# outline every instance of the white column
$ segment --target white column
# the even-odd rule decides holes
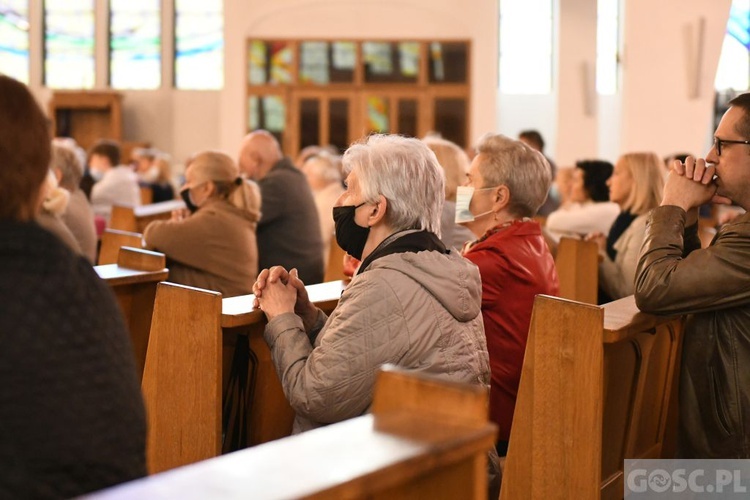
[[[560,166],[571,165],[579,159],[596,157],[598,148],[597,129],[596,56],[597,17],[597,0],[560,0],[559,5],[559,23],[557,77],[557,101],[558,105],[556,150],[553,157]]]

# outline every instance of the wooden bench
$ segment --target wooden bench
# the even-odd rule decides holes
[[[599,307],[546,296],[538,296],[535,301],[502,484],[501,499],[619,499],[623,497],[623,460],[627,458],[673,458],[673,439],[676,428],[676,393],[683,324],[683,319],[652,316],[638,312],[633,295]]]
[[[185,208],[185,203],[181,200],[172,200],[163,202],[134,207],[130,206],[116,205],[113,206],[109,224],[109,228],[133,232],[143,233],[148,223],[154,220],[161,220],[170,219],[172,211]]]
[[[486,499],[486,454],[494,443],[496,427],[487,422],[487,391],[477,386],[440,382],[423,376],[387,369],[378,374],[371,414],[199,463],[92,494],[87,498],[107,500],[138,498],[251,498],[256,500],[289,498],[448,499]]]
[[[560,287],[559,297],[590,304],[598,304],[598,266],[599,258],[597,244],[591,241],[587,242],[576,238],[562,237],[558,244],[555,260],[555,264],[558,275]]]
[[[155,298],[157,283],[168,278],[168,271],[165,267],[165,254],[144,250],[139,248],[121,247],[116,264],[99,265],[94,267],[99,276],[109,284],[115,294],[130,332],[135,354],[137,370],[142,374],[145,362]]]
[[[101,237],[101,241],[97,263],[98,265],[113,264],[117,263],[120,248],[126,246],[140,249],[143,245],[142,240],[142,234],[128,231],[124,231],[113,229],[105,229]]]
[[[253,294],[224,299],[216,292],[167,283],[159,283],[157,292],[142,386],[149,417],[148,460],[150,472],[159,472],[220,455],[222,448],[223,389],[227,387],[232,361],[238,341],[246,339],[256,359],[254,376],[249,380],[254,391],[248,411],[247,445],[254,445],[288,436],[291,432],[294,414],[285,397],[272,362],[270,352],[262,336],[266,321],[262,311],[253,308]],[[335,309],[343,289],[342,281],[307,286],[311,301],[327,313]]]
[[[327,259],[324,278],[324,282],[327,282],[339,280],[348,280],[344,273],[344,259],[346,252],[339,246],[334,238],[332,238]]]

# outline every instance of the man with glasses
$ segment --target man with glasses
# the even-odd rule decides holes
[[[680,386],[679,458],[750,458],[750,214],[746,213],[721,228],[708,248],[701,249],[697,233],[698,206],[708,202],[727,204],[733,202],[747,211],[750,205],[750,92],[732,100],[715,133],[714,144],[705,159],[688,157],[684,162],[674,161],[666,184],[661,206],[653,210],[650,216],[636,274],[635,297],[639,308],[645,312],[665,314],[688,314],[683,343]]]

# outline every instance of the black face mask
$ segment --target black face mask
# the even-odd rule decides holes
[[[198,209],[199,207],[194,204],[190,198],[189,189],[185,189],[179,192],[182,199],[191,213],[195,213]]]
[[[356,209],[365,204],[364,202],[359,205],[352,205],[336,207],[333,208],[333,217],[335,224],[335,234],[338,245],[350,255],[356,259],[361,260],[364,247],[370,232],[370,227],[361,227],[354,221]]]

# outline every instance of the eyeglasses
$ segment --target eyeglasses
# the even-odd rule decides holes
[[[717,137],[714,137],[713,145],[715,148],[718,156],[722,155],[721,154],[723,144],[741,144],[750,145],[750,141],[746,140],[729,140],[721,139]]]

